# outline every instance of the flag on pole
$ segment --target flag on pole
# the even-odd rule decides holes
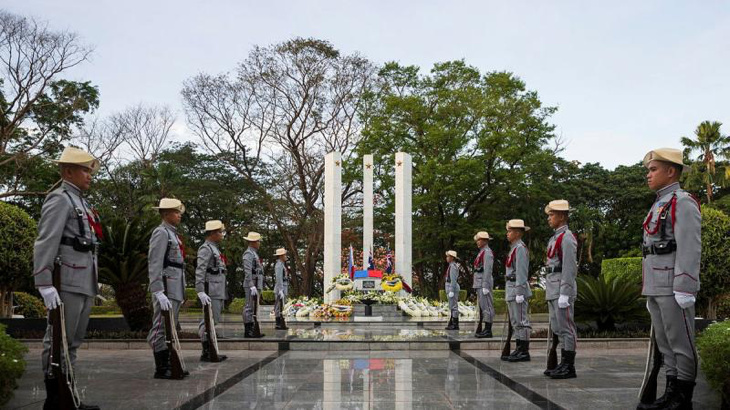
[[[352,245],[350,245],[350,252],[348,262],[348,270],[349,276],[351,280],[354,280],[355,267],[354,262],[354,253]]]
[[[375,269],[374,265],[373,256],[372,244],[369,249],[368,266],[367,270],[373,270]]]
[[[386,273],[388,274],[392,273],[393,270],[392,257],[391,251],[389,245],[388,245],[386,257]]]

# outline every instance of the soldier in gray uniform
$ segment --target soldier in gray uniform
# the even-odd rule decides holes
[[[227,297],[226,286],[226,261],[218,246],[225,236],[225,226],[220,220],[212,220],[205,223],[206,240],[199,249],[197,255],[197,260],[195,288],[202,305],[210,305],[212,309],[213,321],[215,326],[219,323],[222,310]],[[211,361],[210,354],[210,348],[205,327],[205,317],[199,323],[199,333],[202,345],[201,361]],[[218,354],[219,361],[225,360],[227,356]]]
[[[250,243],[243,255],[244,280],[243,284],[245,291],[245,304],[243,312],[243,318],[245,330],[244,335],[245,338],[259,338],[265,335],[255,332],[255,325],[257,321],[256,314],[256,303],[259,297],[259,293],[263,290],[263,269],[261,261],[258,255],[258,250],[260,246],[261,234],[254,232],[249,232],[244,239]]]
[[[490,238],[488,233],[483,231],[478,233],[473,237],[480,251],[474,262],[474,271],[473,288],[477,291],[478,305],[485,322],[484,327],[482,332],[474,335],[478,338],[492,338],[492,325],[495,313],[493,305],[493,298],[492,294],[493,288],[493,277],[492,272],[493,268],[494,256],[492,251],[488,245]]]
[[[657,346],[662,354],[666,372],[667,383],[664,395],[649,405],[639,404],[640,409],[691,409],[693,392],[697,373],[697,355],[695,347],[695,299],[700,287],[701,234],[701,216],[699,203],[688,193],[680,188],[679,181],[684,168],[682,151],[676,149],[664,148],[651,151],[644,157],[644,165],[648,168],[647,185],[658,194],[655,201],[643,224],[643,295],[647,296],[647,307],[650,313]]]
[[[574,318],[574,305],[577,294],[576,278],[577,274],[577,241],[575,235],[568,229],[569,203],[565,200],[553,200],[545,208],[545,212],[548,216],[548,224],[554,230],[554,234],[549,241],[547,249],[546,264],[544,268],[546,287],[546,301],[548,302],[551,330],[557,336],[562,347],[560,364],[555,369],[546,369],[544,374],[554,379],[576,378],[576,374],[574,365],[577,334]]]
[[[507,238],[511,245],[509,255],[505,263],[506,271],[506,299],[511,322],[516,339],[517,348],[507,357],[501,359],[511,362],[530,361],[529,346],[531,327],[529,315],[528,301],[532,294],[529,285],[529,259],[527,247],[522,240],[524,233],[530,230],[521,219],[509,220],[506,226],[507,232]]]
[[[459,330],[459,320],[458,301],[460,289],[458,282],[459,269],[455,259],[458,257],[456,251],[450,250],[446,252],[446,259],[448,266],[445,275],[445,290],[447,294],[450,317],[449,323],[447,325],[446,330]]]
[[[275,288],[274,286],[275,300],[274,310],[276,321],[276,330],[287,330],[288,328],[282,313],[282,309],[286,301],[286,297],[288,293],[289,283],[289,273],[286,265],[287,257],[285,248],[280,248],[276,250],[275,255],[278,259],[275,266]]]
[[[48,309],[55,309],[63,302],[69,359],[74,367],[78,350],[84,339],[91,309],[98,287],[97,251],[99,241],[102,237],[101,226],[97,214],[83,197],[83,192],[89,190],[93,174],[100,166],[99,161],[91,155],[77,148],[67,147],[57,161],[63,181],[60,187],[50,193],[43,204],[38,229],[38,236],[34,244],[34,281]],[[42,363],[45,376],[44,381],[47,393],[44,409],[56,409],[59,402],[58,382],[53,378],[50,363],[52,328],[49,323],[43,340]],[[60,292],[53,286],[52,275],[57,256],[60,260],[61,288]],[[81,404],[80,409],[98,409],[98,406]]]
[[[148,257],[149,290],[153,295],[153,321],[147,340],[153,350],[155,362],[155,371],[154,378],[163,379],[171,379],[170,353],[165,342],[165,327],[162,312],[170,310],[177,324],[180,306],[184,300],[185,281],[184,266],[184,250],[182,241],[177,232],[177,227],[185,210],[184,206],[178,199],[162,198],[158,206],[154,208],[159,210],[163,222],[152,233],[149,246]]]

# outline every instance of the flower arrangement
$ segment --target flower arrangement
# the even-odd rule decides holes
[[[412,290],[399,274],[393,273],[384,275],[382,279],[381,284],[382,289],[388,292],[399,292],[400,290],[404,290],[408,293],[412,293]]]
[[[328,293],[335,289],[342,291],[349,291],[353,289],[353,282],[347,274],[340,274],[332,279],[332,283],[328,288],[325,293]]]

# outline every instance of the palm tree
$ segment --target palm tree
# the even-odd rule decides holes
[[[729,178],[730,180],[730,167],[725,167],[724,171],[718,176],[716,172],[716,162],[727,156],[730,152],[730,136],[726,135],[723,136],[720,130],[722,123],[718,122],[703,121],[695,131],[696,140],[686,137],[682,137],[681,141],[685,148],[685,155],[688,156],[694,152],[699,152],[697,159],[697,163],[693,165],[690,174],[699,177],[705,186],[708,203],[712,203],[713,193],[713,184],[719,184],[723,187]]]

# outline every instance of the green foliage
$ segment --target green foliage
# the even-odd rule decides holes
[[[262,302],[260,303],[267,305],[273,305],[275,301],[275,295],[273,291],[271,290],[265,290],[261,292],[261,298]]]
[[[7,335],[5,326],[0,324],[0,406],[6,404],[13,396],[13,391],[17,386],[17,380],[21,378],[25,370],[25,362],[23,356],[28,350],[24,345]]]
[[[701,360],[700,361],[701,367],[708,382],[711,386],[722,394],[724,403],[730,403],[730,321],[726,321],[713,324],[704,330],[697,338],[697,346]]]
[[[618,278],[618,280],[640,285],[642,284],[642,257],[628,257],[624,258],[603,259],[601,266],[601,275],[607,279]]]
[[[448,301],[447,293],[444,289],[440,289],[442,290],[439,290],[439,301],[444,302]],[[465,302],[467,298],[467,291],[463,289],[459,291],[458,301]]]
[[[726,319],[724,320],[730,319],[730,293],[717,297],[717,311],[716,311],[718,319]]]
[[[707,319],[714,319],[716,315],[716,299],[723,294],[730,293],[730,217],[718,210],[705,207],[702,211],[702,249],[700,273],[701,283],[698,302],[700,306],[704,306]]]
[[[0,290],[12,290],[32,274],[33,266],[33,247],[37,231],[37,224],[25,211],[16,206],[0,201]]]
[[[727,156],[730,143],[730,136],[722,134],[720,128],[722,123],[715,121],[703,121],[695,130],[696,139],[684,137],[680,140],[685,148],[684,153],[686,158],[695,152],[699,153],[696,161],[692,162],[690,171],[686,176],[686,186],[691,189],[698,190],[704,190],[708,203],[712,203],[716,186],[726,186],[730,172],[730,167],[724,166],[718,169],[718,161]]]
[[[245,298],[234,298],[233,300],[228,306],[226,311],[229,313],[236,313],[240,314],[243,310],[245,305]]]
[[[14,292],[13,296],[15,305],[14,314],[22,315],[26,318],[46,318],[46,309],[44,303],[40,298],[24,292]]]
[[[186,305],[190,307],[201,308],[202,308],[202,305],[197,295],[197,292],[195,288],[185,288],[184,295],[186,301]]]
[[[608,278],[602,276],[595,278],[586,275],[582,275],[577,278],[578,288],[578,295],[576,301],[575,312],[578,319],[585,321],[595,321],[599,331],[616,330],[616,324],[647,320],[648,314],[644,302],[641,298],[641,290],[640,286],[616,276]]]
[[[533,296],[529,299],[530,313],[548,313],[548,307],[547,302],[545,299],[545,289],[536,288],[532,290]],[[505,300],[505,290],[501,289],[495,289],[493,292],[493,300],[495,312],[497,314],[504,314],[507,310],[507,304]]]
[[[120,217],[115,217],[109,220],[101,219],[104,223],[104,236],[98,257],[99,265],[99,283],[110,285],[114,290],[117,303],[131,329],[135,331],[148,329],[151,325],[151,319],[152,312],[146,289],[148,281],[147,257],[150,235],[156,224],[156,221],[137,218],[128,221]]]

